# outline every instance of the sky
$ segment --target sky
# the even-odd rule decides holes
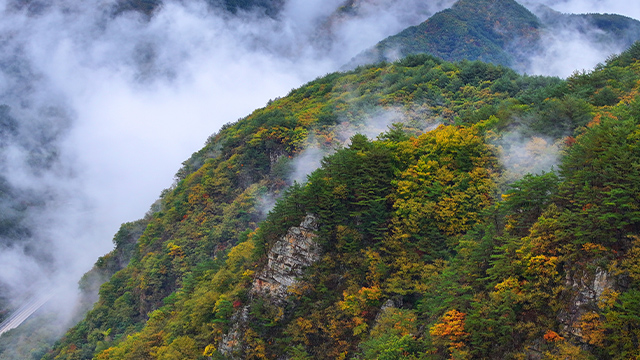
[[[244,12],[236,18],[221,15],[200,1],[170,1],[150,20],[132,12],[111,19],[108,13],[115,0],[84,1],[58,0],[38,12],[14,8],[15,0],[0,0],[0,104],[7,104],[20,123],[19,135],[0,149],[0,172],[14,186],[47,199],[44,205],[32,210],[34,234],[27,244],[43,246],[54,267],[43,266],[24,244],[0,249],[0,282],[8,283],[17,303],[41,284],[62,284],[73,290],[78,279],[99,257],[114,248],[111,240],[121,223],[142,218],[163,189],[170,187],[181,162],[203,146],[207,138],[226,123],[233,122],[311,80],[338,69],[363,50],[451,5],[454,0],[374,0],[360,2],[360,16],[325,22],[342,0],[289,0],[279,20]],[[550,52],[540,57],[529,73],[566,76],[574,69],[591,68],[610,54],[584,44],[581,39],[556,36],[549,39]],[[640,19],[640,3],[625,1],[559,1],[538,0],[562,12],[613,12]],[[30,151],[44,138],[57,149],[57,158],[46,171],[35,172],[28,166]],[[332,30],[319,37],[318,28]],[[566,57],[566,48],[572,49],[573,57]]]

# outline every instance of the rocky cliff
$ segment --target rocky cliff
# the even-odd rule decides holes
[[[273,245],[268,255],[268,262],[264,269],[257,275],[253,284],[252,293],[257,295],[273,297],[276,301],[285,301],[287,294],[287,289],[297,283],[297,278],[301,276],[304,270],[319,259],[320,249],[318,245],[314,240],[316,236],[313,231],[317,230],[317,226],[315,217],[308,214],[299,227],[292,227],[285,236]]]
[[[316,218],[312,215],[307,215],[300,225],[296,227],[291,227],[285,235],[273,245],[268,254],[268,261],[265,267],[256,275],[249,293],[251,298],[261,297],[267,299],[271,304],[285,305],[288,297],[288,289],[297,283],[299,277],[303,275],[304,270],[320,258],[321,249],[314,239],[318,236],[313,232],[317,230]],[[218,348],[223,355],[235,357],[243,353],[242,342],[243,334],[250,317],[251,305],[246,305],[232,316],[230,330],[223,336]]]

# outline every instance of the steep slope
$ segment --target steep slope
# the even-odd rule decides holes
[[[174,336],[166,338],[156,331],[166,325],[164,311],[175,306],[177,321],[185,321],[180,317],[198,309],[197,321],[183,323],[189,330],[180,339],[201,352],[223,334],[236,300],[242,305],[252,278],[253,265],[245,265],[260,259],[266,249],[246,241],[263,215],[265,204],[288,184],[292,172],[308,162],[308,152],[302,153],[312,140],[322,147],[330,148],[342,143],[357,129],[366,130],[372,124],[382,124],[380,131],[385,131],[385,125],[395,121],[405,122],[411,131],[420,132],[436,123],[458,124],[473,123],[499,113],[503,103],[508,107],[513,95],[528,103],[551,97],[565,84],[557,79],[517,76],[512,70],[479,63],[450,64],[425,56],[410,58],[394,66],[362,68],[350,73],[328,75],[296,90],[239,122],[225,127],[209,141],[203,149],[192,156],[178,174],[180,182],[163,196],[159,212],[155,214],[138,242],[129,266],[115,275],[110,282],[102,286],[98,303],[85,319],[65,337],[60,346],[47,358],[90,357],[120,343],[131,335],[132,342],[110,350],[109,354],[126,353],[135,347],[145,353],[152,350],[134,341],[153,342],[152,347],[170,345]],[[297,216],[279,223],[282,229],[300,225]],[[156,318],[145,327],[150,313],[160,315]],[[211,324],[211,315],[216,317],[215,329],[206,330]],[[245,245],[225,255],[238,242]],[[576,114],[567,121],[584,121]],[[144,328],[146,333],[133,336]]]
[[[427,353],[432,358],[520,358],[524,357],[621,359],[637,355],[637,270],[640,194],[639,124],[640,43],[633,48],[591,72],[560,79],[520,76],[508,69],[477,62],[448,63],[429,56],[411,56],[397,63],[366,67],[317,79],[212,136],[204,148],[185,162],[176,187],[166,192],[134,249],[129,265],[101,287],[99,302],[45,359],[138,359],[259,358],[418,358]],[[349,144],[326,158],[305,184],[286,187],[296,169],[309,165],[310,141],[321,147],[333,147],[351,136]],[[536,166],[556,149],[564,150],[559,171],[518,177],[541,168]],[[399,121],[374,141],[353,132]],[[267,204],[277,193],[282,195],[264,222],[259,222]]]
[[[562,142],[566,155],[561,161],[559,173],[532,174],[506,186],[498,176],[503,170],[496,166],[496,151],[486,141],[500,135],[491,120],[467,127],[441,127],[412,139],[392,131],[374,143],[355,135],[351,146],[326,159],[304,187],[297,188],[275,208],[252,240],[258,245],[273,244],[269,256],[277,249],[284,219],[315,216],[317,243],[322,246],[320,260],[309,266],[290,288],[287,300],[253,290],[261,288],[259,275],[229,326],[230,339],[224,335],[217,349],[230,358],[277,358],[284,355],[294,358],[337,358],[341,357],[407,359],[426,358],[578,358],[623,359],[637,357],[638,302],[636,270],[640,209],[639,187],[640,165],[640,122],[637,93],[640,76],[636,45],[627,53],[591,73],[570,77],[566,96],[581,94],[593,104],[602,90],[623,91],[629,96],[601,107],[592,107],[594,119]],[[504,185],[500,203],[493,196]],[[551,112],[540,116],[556,118]],[[617,62],[624,57],[626,66]]]
[[[589,44],[606,48],[611,50],[627,48],[640,38],[640,22],[624,16],[605,14],[562,14],[545,7],[534,8],[538,17],[514,0],[484,0],[480,1],[460,0],[450,8],[434,15],[421,24],[407,29],[382,41],[352,60],[350,66],[400,58],[409,54],[427,53],[451,61],[466,59],[486,61],[511,67],[522,71],[527,70],[530,58],[542,54],[548,45],[549,37],[561,34],[569,39],[579,38]]]
[[[621,358],[637,356],[638,319],[637,235],[638,231],[637,130],[638,50],[638,46],[586,74],[576,74],[567,80],[520,76],[505,68],[472,62],[448,63],[426,56],[412,56],[398,63],[373,65],[316,80],[237,123],[228,125],[187,161],[177,175],[178,185],[166,191],[147,219],[124,225],[114,239],[116,250],[102,258],[81,283],[90,296],[105,279],[96,307],[44,358],[125,358],[280,357],[303,358],[352,357],[371,358],[413,356],[493,358],[523,356]],[[609,15],[561,16],[528,23],[529,15],[507,2],[487,2],[491,14],[477,20],[459,18],[455,11],[470,14],[478,3],[459,2],[432,31],[448,27],[470,43],[446,49],[464,58],[468,52],[491,62],[514,61],[512,36],[527,41],[561,25],[601,42],[630,41],[634,20]],[[33,119],[58,119],[24,143],[14,142],[16,108],[2,108],[0,119],[0,156],[5,157],[7,143],[20,150],[37,171],[57,166],[56,141],[68,120],[64,110],[45,106]],[[0,237],[6,246],[29,237],[29,213],[52,199],[50,193],[13,188],[0,178]],[[568,153],[559,172],[527,177],[511,186],[506,185],[525,173],[540,171],[541,160],[560,146]],[[291,186],[266,222],[260,223],[274,199],[320,162],[316,154],[347,146],[321,164],[308,186]],[[0,337],[0,352],[17,339],[27,339],[15,356],[37,358],[47,347],[16,331]],[[122,9],[152,13],[157,1],[127,1]],[[36,14],[44,2],[17,0]],[[505,29],[492,27],[490,18],[504,16]],[[351,134],[364,131],[372,138],[386,130],[378,142]],[[18,80],[29,74],[29,67],[14,68]],[[46,330],[37,323],[28,323],[29,330]],[[27,81],[14,81],[17,86],[35,86]],[[38,256],[43,246],[27,249]],[[393,121],[404,125],[385,129]]]

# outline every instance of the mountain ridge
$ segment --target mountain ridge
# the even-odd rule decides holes
[[[608,14],[562,14],[547,8],[537,10],[540,18],[514,0],[485,0],[479,1],[459,0],[449,9],[443,10],[420,24],[409,28],[378,43],[372,48],[356,56],[346,67],[351,67],[363,64],[396,59],[410,54],[427,53],[440,57],[448,61],[456,61],[465,59],[487,61],[514,68],[520,71],[526,71],[530,58],[539,54],[544,50],[544,37],[564,30],[586,35],[599,32],[590,39],[596,44],[610,46],[614,44],[624,49],[640,38],[640,22],[624,16]]]

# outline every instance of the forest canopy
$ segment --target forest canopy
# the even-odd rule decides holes
[[[155,212],[141,222],[126,224],[116,236],[114,252],[100,259],[92,271],[111,278],[99,288],[99,302],[43,359],[274,359],[349,358],[368,359],[575,358],[624,359],[639,356],[640,302],[640,118],[638,43],[590,72],[577,73],[566,79],[519,75],[506,67],[471,61],[449,63],[428,55],[413,55],[393,63],[380,63],[318,78],[235,123],[226,125],[178,171],[176,186],[164,192]],[[274,255],[289,252],[286,241],[296,235],[316,244],[306,248],[291,246],[309,262],[291,271],[298,274],[281,295],[261,291],[281,260]],[[303,182],[293,182],[293,174],[308,164],[311,149],[326,155]],[[384,128],[374,134],[364,135],[373,125]]]

